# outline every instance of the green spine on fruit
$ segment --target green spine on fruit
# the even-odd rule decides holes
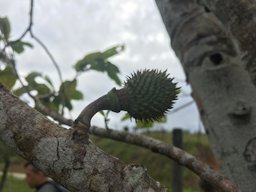
[[[126,109],[131,117],[135,118],[137,120],[146,121],[150,121],[157,120],[166,114],[165,113],[173,107],[173,102],[177,99],[177,95],[180,89],[176,87],[176,83],[173,82],[173,78],[169,78],[166,71],[162,72],[157,70],[142,70],[144,71],[139,71],[133,74],[129,77],[125,83],[125,88],[124,86],[125,91],[128,95],[129,100],[129,104]]]

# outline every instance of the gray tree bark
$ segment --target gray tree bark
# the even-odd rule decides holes
[[[0,136],[1,140],[14,150],[18,154],[30,161],[37,167],[55,180],[62,184],[72,191],[77,192],[91,191],[92,192],[107,192],[105,191],[118,192],[142,191],[149,192],[162,192],[167,190],[159,185],[159,183],[155,181],[147,175],[146,170],[143,166],[133,165],[126,165],[118,159],[106,154],[98,148],[88,139],[88,135],[84,132],[77,134],[78,130],[66,129],[60,127],[35,110],[31,108],[15,97],[2,87],[0,87]]]
[[[188,81],[191,85],[193,91],[192,95],[197,104],[198,108],[212,147],[222,166],[223,173],[235,182],[243,192],[256,192],[256,184],[255,180],[256,174],[256,152],[255,148],[256,144],[256,102],[255,77],[254,71],[255,65],[255,24],[255,3],[249,0],[245,1],[241,0],[230,1],[216,0],[204,0],[200,1],[194,0],[156,0],[159,9],[169,35],[170,35],[172,45],[183,66]]]

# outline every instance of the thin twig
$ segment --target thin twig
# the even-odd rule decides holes
[[[61,84],[63,83],[63,80],[60,68],[52,54],[47,47],[39,38],[35,36],[32,30],[30,30],[30,34],[33,39],[41,46],[49,57],[52,62],[54,65],[57,71]]]
[[[29,19],[29,23],[27,27],[23,33],[22,33],[20,37],[15,40],[7,42],[5,46],[4,46],[2,50],[3,52],[6,48],[7,47],[11,44],[17,43],[19,41],[23,39],[32,28],[33,24],[33,14],[34,0],[31,0],[30,3]]]
[[[176,108],[168,113],[168,114],[172,114],[177,112],[189,106],[194,103],[193,99],[192,101],[190,101]]]
[[[52,54],[44,43],[34,34],[32,29],[33,25],[34,7],[34,0],[31,0],[30,2],[29,21],[28,27],[26,29],[19,38],[13,41],[8,42],[5,46],[4,49],[12,43],[18,42],[19,41],[23,39],[27,34],[28,33],[30,33],[31,38],[35,40],[44,50],[49,57],[57,71],[59,78],[61,84],[63,84],[63,80],[61,71],[59,66]],[[14,60],[13,58],[13,68],[18,79],[22,86],[23,87],[24,87],[27,93],[35,102],[39,102],[40,98],[41,97],[36,98],[32,95],[31,94],[29,90],[24,84],[21,79],[17,71]],[[65,89],[64,91],[64,96],[65,94]],[[65,106],[65,103],[64,104]],[[63,109],[62,110],[63,112]]]
[[[4,47],[2,51],[4,51],[6,47],[13,43],[15,43],[23,39],[27,34],[28,33],[30,33],[31,37],[32,38],[41,46],[49,57],[52,62],[54,65],[57,71],[60,81],[61,85],[63,82],[63,80],[60,68],[53,56],[45,44],[37,37],[35,35],[33,32],[32,27],[33,29],[33,25],[34,7],[34,0],[31,0],[30,3],[29,19],[29,23],[27,28],[26,29],[22,34],[20,37],[15,40],[8,42]]]
[[[61,83],[63,83],[62,75],[59,67],[56,61],[51,53],[45,44],[37,37],[35,35],[32,30],[33,22],[34,3],[34,0],[31,0],[30,6],[30,10],[29,14],[30,18],[29,21],[29,25],[27,29],[28,31],[25,33],[29,32],[31,36],[45,51],[54,65],[56,69]]]
[[[35,98],[30,92],[29,88],[26,86],[25,85],[21,79],[17,70],[16,65],[13,54],[12,55],[12,60],[11,58],[12,63],[11,63],[15,74],[22,87],[25,89],[27,94],[34,100],[35,100]]]
[[[53,55],[49,50],[45,44],[33,33],[32,29],[32,25],[31,26],[31,27],[29,31],[31,36],[31,38],[33,38],[44,50],[52,62],[57,71],[59,78],[61,86],[63,84],[63,80],[62,75],[60,68]],[[32,23],[30,23],[33,24],[33,7],[34,8],[33,4],[33,0],[31,0],[30,15],[30,20]],[[63,102],[63,106],[61,110],[62,115],[64,114],[65,98]],[[65,88],[63,85],[64,98],[66,94],[65,93]],[[34,100],[38,102],[40,100],[38,99],[36,100]]]
[[[29,24],[27,28],[23,33],[17,40],[13,41],[14,42],[20,41],[23,37],[24,38],[27,33],[32,29],[33,23],[33,19],[34,5],[34,0],[31,0],[30,3],[29,19]]]

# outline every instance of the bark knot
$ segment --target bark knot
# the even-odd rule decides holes
[[[246,102],[242,101],[237,101],[231,108],[229,113],[228,114],[230,118],[234,124],[246,124],[250,122],[251,116],[252,107]]]
[[[136,187],[139,183],[141,178],[145,176],[146,172],[146,170],[143,166],[131,164],[131,165],[126,166],[123,171],[124,171],[124,175],[126,177],[124,177],[125,179],[133,189],[136,188]]]

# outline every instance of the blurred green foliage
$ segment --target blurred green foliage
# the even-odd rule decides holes
[[[15,178],[11,176],[10,178],[9,176],[5,185],[5,187],[3,191],[4,192],[33,192],[36,190],[29,188],[29,187],[25,182],[24,180]]]

